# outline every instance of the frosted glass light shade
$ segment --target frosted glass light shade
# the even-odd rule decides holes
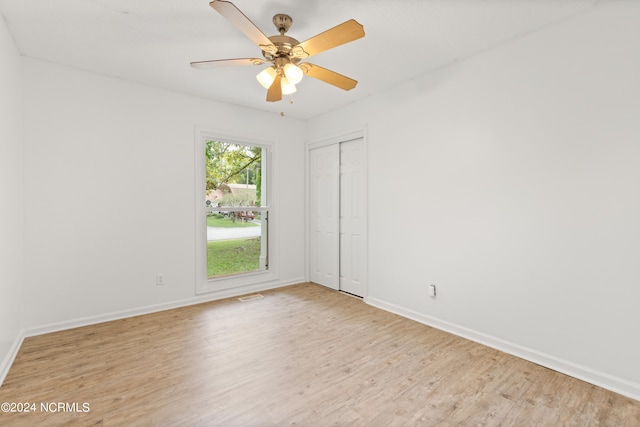
[[[276,72],[274,68],[270,67],[265,69],[256,76],[256,77],[258,81],[263,87],[267,89],[270,87],[274,80],[276,76]]]
[[[286,76],[290,83],[294,84],[298,84],[302,80],[303,76],[303,71],[299,67],[292,63],[289,63],[284,66],[284,72]]]
[[[282,77],[281,82],[282,93],[283,95],[287,95],[295,93],[297,90],[296,86],[289,81],[287,77]]]

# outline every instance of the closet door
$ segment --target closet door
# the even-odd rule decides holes
[[[362,297],[365,293],[366,257],[366,176],[364,144],[363,137],[353,140],[340,143],[340,257],[340,280],[339,284],[340,290]]]
[[[339,286],[339,184],[340,149],[339,143],[309,150],[310,206],[310,281],[338,290]]]

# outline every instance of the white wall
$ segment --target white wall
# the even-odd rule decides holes
[[[591,12],[409,82],[390,91],[308,122],[309,140],[365,123],[368,129],[369,169],[369,302],[507,350],[640,399],[640,341],[637,334],[640,323],[640,119],[640,4],[629,2],[602,3]],[[437,284],[437,299],[427,297],[427,284]]]
[[[304,280],[304,240],[303,195],[304,122],[213,102],[30,59],[25,59],[25,156],[27,160],[25,177],[26,211],[26,293],[25,326],[34,330],[41,330],[84,319],[88,321],[150,306],[155,307],[193,301],[195,294],[195,233],[194,138],[196,126],[229,135],[275,141],[275,194],[277,201],[271,217],[280,226],[277,243],[281,262],[278,282],[268,285],[287,284]],[[165,274],[165,286],[155,286],[156,273]],[[280,135],[278,126],[284,126],[288,131]]]
[[[8,368],[8,364],[17,346],[19,334],[22,326],[23,284],[23,191],[22,96],[22,69],[20,56],[2,16],[0,14],[0,385]]]

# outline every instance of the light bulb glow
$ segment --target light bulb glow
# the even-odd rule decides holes
[[[270,67],[265,69],[256,76],[257,79],[260,84],[266,89],[268,89],[271,85],[275,79],[276,75],[276,70],[272,67]]]
[[[282,93],[283,95],[287,95],[295,93],[297,90],[296,86],[289,81],[287,77],[282,77],[281,82]]]
[[[299,67],[292,63],[288,63],[283,68],[285,75],[291,84],[298,84],[302,80],[303,76],[303,71]]]

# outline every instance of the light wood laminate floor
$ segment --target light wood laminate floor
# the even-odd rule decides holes
[[[364,304],[361,300],[310,283],[262,292],[263,298],[242,302],[234,298],[28,338],[24,342],[0,392],[0,402],[37,403],[36,413],[0,413],[0,426],[104,425],[109,426],[410,426],[640,426],[640,402],[622,396],[509,355]],[[58,402],[70,404],[71,412],[59,411]],[[52,405],[55,412],[45,412],[39,404]]]

